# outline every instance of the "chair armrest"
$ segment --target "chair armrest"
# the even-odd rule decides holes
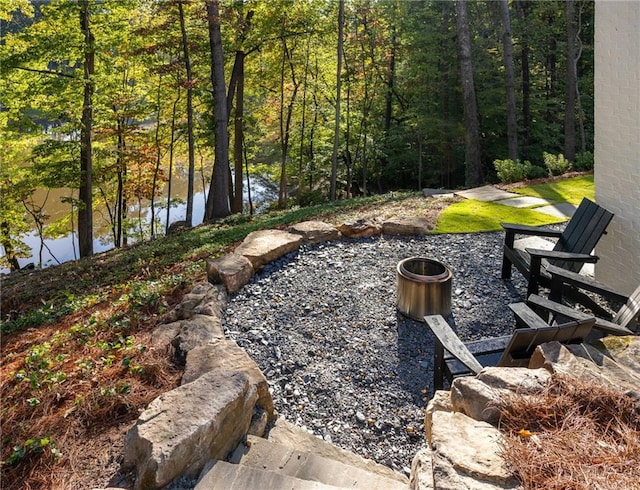
[[[530,248],[524,249],[532,256],[530,257],[553,259],[565,261],[576,262],[595,263],[599,260],[598,256],[587,254],[583,254],[550,250]]]
[[[628,296],[615,290],[614,289],[591,278],[562,268],[553,265],[549,265],[546,270],[552,277],[552,284],[560,281],[564,284],[566,284],[595,293],[608,299],[623,303],[628,300]]]
[[[530,235],[552,237],[557,238],[561,237],[562,233],[561,231],[553,230],[548,228],[523,225],[511,223],[501,223],[501,225],[505,231],[509,234],[517,234]]]
[[[609,335],[623,336],[632,335],[638,335],[626,327],[623,327],[614,323],[600,318],[596,318],[595,324],[593,328],[601,331]]]
[[[477,375],[483,368],[481,365],[448,324],[441,315],[429,315],[424,317],[425,321],[443,347],[452,355]]]
[[[508,305],[514,314],[516,322],[516,328],[542,328],[550,326],[545,321],[530,308],[527,304],[521,302]]]
[[[527,304],[537,310],[541,310],[565,317],[575,321],[581,321],[593,318],[593,316],[550,300],[535,294],[531,294],[527,299]]]

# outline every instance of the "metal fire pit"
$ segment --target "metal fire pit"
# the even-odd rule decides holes
[[[412,257],[400,261],[397,266],[397,307],[400,312],[413,319],[424,322],[423,316],[427,315],[438,314],[445,316],[451,315],[451,288],[452,274],[449,268],[440,262],[430,259],[418,257]]]

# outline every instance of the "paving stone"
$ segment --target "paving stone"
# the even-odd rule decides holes
[[[504,205],[513,207],[522,208],[526,208],[534,206],[540,206],[549,204],[549,201],[544,199],[530,196],[521,196],[519,197],[514,197],[506,199],[502,199],[494,202]],[[534,211],[538,211],[537,207]]]
[[[519,197],[518,194],[507,192],[490,185],[480,187],[456,192],[457,195],[469,199],[476,199],[482,201],[494,201],[511,198]]]
[[[568,218],[572,217],[575,212],[577,208],[574,204],[568,203],[560,203],[556,204],[535,208],[535,211],[550,215],[555,216],[559,218]]]

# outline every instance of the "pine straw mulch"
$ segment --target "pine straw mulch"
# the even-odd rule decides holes
[[[525,489],[566,490],[625,490],[640,489],[640,399],[637,394],[626,394],[598,383],[554,373],[551,383],[543,393],[527,396],[513,395],[503,400],[501,406],[501,429],[505,435],[502,454],[508,466],[521,482]]]

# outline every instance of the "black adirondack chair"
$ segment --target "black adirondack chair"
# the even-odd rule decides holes
[[[528,287],[527,296],[538,293],[540,284],[545,287],[550,287],[551,277],[545,269],[550,264],[578,273],[585,263],[596,263],[599,258],[591,253],[604,232],[614,215],[610,212],[584,197],[578,208],[562,232],[542,227],[534,227],[505,223],[501,224],[506,233],[503,251],[502,278],[508,280],[511,276],[511,269],[513,264],[528,280]],[[547,250],[528,248],[521,250],[514,247],[515,235],[540,236],[558,238],[552,250]]]
[[[573,299],[593,311],[596,317],[596,322],[594,328],[608,335],[631,335],[640,333],[640,284],[630,295],[624,294],[609,286],[588,277],[551,265],[546,270],[551,275],[550,298],[556,304],[562,302],[565,297]],[[588,295],[575,295],[576,290],[589,291],[609,301],[622,304],[621,308],[612,315],[610,311],[603,308]],[[550,314],[557,313],[549,309]]]
[[[559,325],[551,325],[546,322],[524,303],[517,303],[509,305],[516,318],[516,328],[512,335],[484,339],[463,343],[441,315],[430,315],[424,317],[426,323],[435,335],[434,372],[434,390],[442,389],[444,377],[451,383],[456,377],[480,373],[483,367],[491,366],[508,367],[526,367],[536,347],[541,344],[555,340],[564,343],[579,343],[584,341],[595,323],[595,318],[567,307],[567,313],[571,313],[573,318]]]

